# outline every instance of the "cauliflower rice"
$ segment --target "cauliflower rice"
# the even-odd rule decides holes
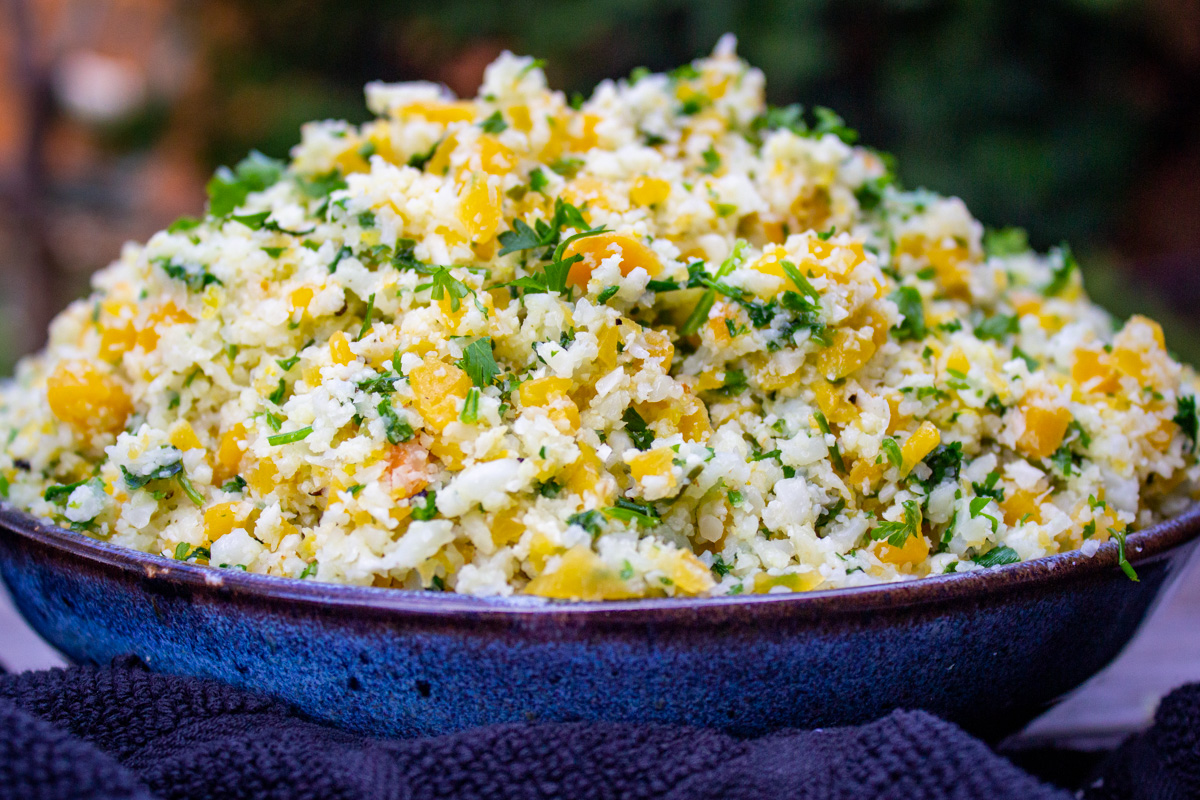
[[[1120,326],[1087,299],[1069,249],[1031,253],[1014,234],[987,236],[960,200],[896,187],[885,157],[859,146],[835,114],[766,107],[763,74],[736,58],[729,38],[710,57],[671,72],[604,82],[580,105],[548,89],[538,62],[506,53],[490,66],[477,99],[457,100],[433,83],[369,84],[365,94],[376,119],[359,127],[332,121],[307,124],[289,165],[256,154],[214,177],[204,220],[181,219],[94,276],[94,293],[56,318],[47,350],[23,361],[0,393],[0,491],[12,504],[89,536],[177,559],[268,574],[376,586],[583,600],[815,590],[965,572],[1072,550],[1088,553],[1133,529],[1181,512],[1197,494],[1195,373],[1169,356],[1158,324],[1138,316]]]

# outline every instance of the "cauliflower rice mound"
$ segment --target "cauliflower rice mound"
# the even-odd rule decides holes
[[[90,536],[175,559],[280,576],[379,586],[583,600],[817,590],[977,570],[1117,540],[1123,553],[1125,532],[1181,512],[1197,494],[1195,373],[1169,356],[1158,324],[1137,316],[1120,326],[1086,298],[1069,249],[1031,253],[1014,230],[986,236],[960,200],[897,187],[884,156],[860,146],[834,113],[765,106],[763,74],[736,58],[729,38],[709,57],[671,72],[604,82],[581,104],[548,89],[537,60],[505,54],[489,67],[478,98],[458,101],[433,83],[369,84],[370,123],[311,122],[287,165],[257,154],[213,177],[205,219],[181,219],[94,276],[94,293],[56,318],[47,350],[23,361],[0,395],[0,489],[13,505]]]

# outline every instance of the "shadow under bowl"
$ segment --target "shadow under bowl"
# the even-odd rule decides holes
[[[599,720],[685,724],[751,735],[786,728],[864,723],[897,708],[926,709],[990,740],[1011,733],[1108,664],[1131,638],[1165,586],[1177,575],[1200,531],[1200,507],[1128,537],[1127,552],[1141,580],[1133,583],[1119,570],[1116,543],[1107,543],[1092,557],[1069,553],[983,571],[892,584],[795,594],[554,604],[534,598],[487,598],[328,584],[214,569],[138,552],[54,527],[7,505],[0,505],[0,571],[22,615],[44,638],[75,662],[104,664],[119,656],[135,655],[155,671],[216,679],[288,701],[309,716],[355,731],[391,736],[436,735],[487,724],[521,721]]]

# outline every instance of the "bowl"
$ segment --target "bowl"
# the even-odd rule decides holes
[[[49,525],[9,506],[0,506],[0,571],[24,617],[44,638],[75,662],[101,664],[132,654],[156,671],[211,678],[281,698],[311,717],[362,733],[392,736],[437,735],[481,725],[519,721],[598,720],[684,724],[753,735],[783,728],[829,726],[865,722],[896,708],[926,709],[991,740],[1012,732],[1109,663],[1133,635],[1161,592],[1177,576],[1200,531],[1200,507],[1128,537],[1127,553],[1141,580],[1133,582],[1118,568],[1116,543],[1104,544],[1092,558],[1074,552],[981,571],[892,584],[794,594],[553,604],[536,598],[487,598],[318,583],[208,568],[133,551]]]

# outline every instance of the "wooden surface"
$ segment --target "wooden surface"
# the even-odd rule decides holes
[[[1015,746],[1035,745],[1051,741],[1083,748],[1112,746],[1124,735],[1148,724],[1160,697],[1183,682],[1200,681],[1200,547],[1170,593],[1162,598],[1134,641],[1112,665],[1036,721],[1019,738]],[[22,621],[4,589],[0,585],[0,663],[11,672],[64,665],[62,657],[33,633]]]

